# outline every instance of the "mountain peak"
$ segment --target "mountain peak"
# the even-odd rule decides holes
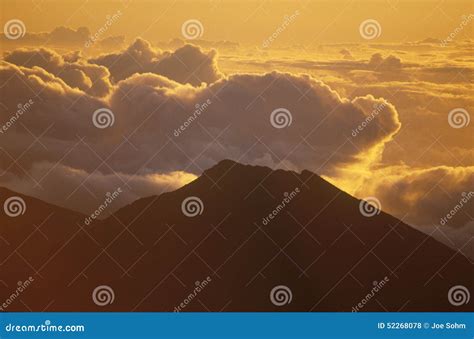
[[[254,167],[256,166],[240,163],[231,159],[223,159],[218,162],[213,166],[206,170],[213,170],[220,171],[227,170],[233,167],[240,168],[245,168]]]
[[[268,166],[262,165],[254,165],[241,163],[230,159],[225,159],[220,161],[216,164],[203,172],[203,175],[211,175],[215,176],[220,174],[225,175],[232,171],[233,173],[237,174],[253,172],[254,173],[263,173],[267,174],[273,172],[292,174],[296,176],[301,176],[305,177],[312,176],[317,176],[316,174],[307,170],[304,170],[300,173],[292,170],[278,169],[273,169]]]
[[[447,290],[457,285],[473,287],[473,268],[465,257],[399,220],[381,211],[369,216],[361,212],[359,200],[345,193],[310,171],[297,172],[243,164],[224,159],[206,171],[196,180],[175,191],[139,200],[104,220],[96,220],[82,230],[78,225],[84,219],[67,211],[51,214],[36,200],[28,201],[27,212],[23,217],[3,219],[2,236],[8,243],[6,251],[0,252],[0,259],[9,261],[0,271],[0,279],[13,286],[20,267],[24,276],[31,274],[31,268],[15,261],[17,256],[8,257],[39,224],[48,237],[41,241],[41,246],[25,246],[20,253],[30,260],[41,258],[36,267],[48,262],[42,273],[45,279],[38,279],[25,296],[25,303],[36,312],[53,299],[52,311],[97,311],[97,306],[89,300],[93,289],[105,282],[121,297],[112,305],[108,305],[108,311],[172,311],[189,293],[189,287],[206,278],[211,287],[198,296],[211,309],[219,310],[225,305],[227,311],[349,311],[383,280],[388,286],[377,293],[378,303],[373,301],[363,306],[364,311],[396,311],[402,308],[407,311],[431,311],[472,310],[470,304],[455,308],[446,297]],[[292,303],[279,309],[269,299],[270,291],[280,285],[286,286],[293,295]],[[201,311],[201,303],[194,303],[185,310]],[[11,290],[0,290],[0,298],[7,298]],[[17,303],[10,310],[22,310],[23,304]],[[26,219],[31,211],[37,219]],[[144,302],[144,290],[148,297]],[[176,284],[178,278],[183,284]]]

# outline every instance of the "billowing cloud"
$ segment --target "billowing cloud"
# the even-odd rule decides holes
[[[378,172],[379,180],[368,180],[364,186],[364,194],[374,195],[381,200],[386,210],[399,216],[404,215],[406,220],[418,225],[434,225],[447,226],[459,228],[464,226],[474,218],[474,166],[464,167],[453,167],[441,166],[424,169],[411,169],[405,166],[386,167]],[[451,210],[455,211],[453,216],[446,217]],[[461,204],[461,209],[455,206]]]
[[[100,42],[98,42],[100,48],[107,50],[120,48],[121,47],[125,44],[125,37],[123,36],[111,36],[98,41]]]
[[[119,83],[108,102],[81,96],[81,92],[71,88],[60,79],[40,69],[19,68],[11,65],[4,68],[2,78],[10,78],[9,86],[4,88],[5,94],[12,102],[8,107],[14,107],[30,96],[28,92],[41,93],[40,97],[20,122],[30,130],[39,134],[50,124],[54,125],[46,136],[70,142],[75,140],[77,136],[85,136],[99,153],[106,154],[115,147],[115,141],[124,136],[139,148],[133,157],[138,165],[147,161],[154,170],[183,169],[202,152],[201,157],[195,161],[199,168],[205,168],[226,157],[252,162],[269,156],[276,165],[283,159],[288,166],[295,169],[314,168],[321,167],[321,172],[328,172],[343,164],[358,162],[360,157],[382,146],[400,127],[394,107],[383,100],[369,96],[356,98],[351,101],[341,98],[327,86],[307,76],[296,76],[276,72],[264,75],[235,75],[205,87],[194,87],[177,83],[164,77],[151,74],[135,75]],[[113,111],[115,123],[113,127],[103,130],[95,128],[92,120],[93,112],[106,105]],[[368,125],[358,139],[349,142],[348,138],[354,128],[370,115],[376,104],[383,104],[385,112],[376,116],[374,123]],[[137,170],[137,165],[133,161],[124,162],[121,158],[129,158],[130,146],[117,150],[115,167],[127,173]],[[289,112],[280,116],[292,120],[286,128],[276,128],[281,107]],[[80,156],[73,162],[86,161],[80,168],[87,168],[88,157]],[[150,158],[154,151],[165,146],[158,159]],[[49,152],[39,149],[36,155],[46,153],[49,157]],[[222,132],[218,140],[213,142],[211,136],[216,136]],[[276,110],[277,115],[273,122],[271,113]],[[5,133],[6,139],[14,134]],[[44,96],[48,96],[48,100],[40,100]],[[22,129],[18,124],[13,129]]]
[[[120,195],[109,206],[102,217],[106,216],[119,208],[140,198],[160,194],[164,192],[174,190],[188,183],[196,178],[194,174],[176,171],[162,174],[158,173],[151,174],[129,175],[118,173],[103,174],[99,171],[89,172],[57,164],[42,162],[36,162],[29,171],[29,181],[19,176],[9,173],[1,177],[2,186],[14,187],[17,192],[35,197],[47,202],[85,213],[92,213],[106,198],[109,193],[120,191]]]
[[[40,67],[59,78],[71,87],[79,89],[89,94],[102,97],[108,94],[112,86],[109,79],[110,74],[106,67],[90,64],[82,60],[79,53],[71,53],[64,57],[52,50],[41,48],[36,50],[24,49],[18,49],[5,54],[4,60],[12,64],[29,68]]]
[[[310,77],[273,72],[265,75],[254,75],[246,74],[234,75],[205,87],[184,86],[150,74],[133,76],[120,83],[110,102],[112,108],[120,119],[119,132],[127,135],[135,130],[133,142],[147,150],[147,145],[166,145],[159,158],[150,162],[165,170],[188,165],[193,158],[198,168],[207,168],[224,157],[250,163],[264,159],[271,159],[267,165],[288,167],[294,169],[318,169],[322,172],[328,172],[343,164],[358,162],[361,156],[379,148],[397,131],[400,126],[395,108],[383,100],[368,96],[349,100],[340,98],[338,94],[322,83]],[[386,110],[375,118],[378,122],[368,125],[365,134],[351,142],[347,141],[351,131],[370,114],[376,104],[384,104]],[[128,100],[123,100],[123,93],[127,93]],[[128,114],[133,109],[134,115]]]
[[[0,75],[3,85],[0,90],[3,100],[1,111],[3,130],[2,137],[7,138],[14,137],[17,131],[22,128],[22,124],[27,127],[30,132],[39,134],[47,128],[50,124],[54,124],[55,128],[50,130],[49,136],[62,140],[70,140],[76,137],[74,132],[86,129],[89,124],[84,119],[91,111],[106,104],[102,100],[86,94],[79,89],[70,87],[65,81],[40,67],[28,68],[1,61],[0,66]],[[22,143],[22,139],[15,142],[2,143],[3,147],[13,148]],[[19,107],[30,100],[34,102],[23,110]],[[49,151],[54,154],[56,147]]]
[[[107,67],[110,71],[114,80],[117,81],[125,79],[136,73],[151,73],[163,75],[171,79],[181,83],[189,83],[193,85],[199,85],[202,83],[211,83],[219,79],[221,75],[217,69],[216,58],[216,51],[212,50],[206,53],[198,47],[191,45],[185,45],[173,52],[163,52],[152,47],[148,41],[139,38],[126,49],[121,52],[104,55],[90,60],[91,63],[102,65]]]
[[[46,177],[33,177],[33,169],[38,171],[38,164],[47,163],[91,174],[99,171],[106,179],[108,175],[144,176],[177,171],[197,174],[224,158],[297,170],[310,169],[327,175],[347,164],[368,163],[376,160],[384,146],[398,130],[400,126],[395,108],[385,100],[367,96],[345,100],[325,84],[310,77],[275,72],[263,75],[243,74],[235,75],[198,87],[173,81],[161,75],[150,73],[132,75],[111,88],[112,94],[105,99],[99,99],[87,94],[46,70],[56,72],[67,63],[60,56],[50,53],[42,68],[17,66],[4,62],[0,68],[0,77],[8,86],[2,87],[2,97],[8,98],[1,109],[5,128],[1,134],[2,144],[0,163],[3,174],[0,179],[0,184],[18,186],[18,179],[40,186],[48,180],[57,181],[61,176],[45,171]],[[377,105],[385,108],[357,139],[349,140],[352,130],[369,116]],[[108,128],[100,129],[93,113],[102,108],[110,108],[113,122]],[[13,119],[17,105],[31,99],[35,100],[24,113]],[[194,47],[188,46],[183,50],[174,53],[189,53]],[[16,62],[26,55],[12,54]],[[62,180],[61,185],[66,186],[67,180]],[[11,159],[18,159],[13,165]],[[18,178],[12,181],[12,174]]]
[[[373,177],[367,180],[356,194],[362,198],[368,196],[375,196],[381,201],[382,209],[410,224],[415,225],[424,232],[432,235],[449,246],[462,248],[462,252],[474,259],[474,248],[472,238],[474,234],[474,166],[462,167],[453,167],[441,166],[424,169],[412,169],[406,166],[394,166],[375,171]]]

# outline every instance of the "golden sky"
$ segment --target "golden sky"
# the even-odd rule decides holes
[[[181,36],[180,29],[183,22],[191,18],[200,20],[204,27],[203,39],[212,40],[227,40],[247,44],[258,44],[275,30],[285,16],[299,10],[301,14],[286,33],[278,39],[278,44],[284,45],[347,42],[362,42],[358,30],[359,24],[366,19],[376,19],[382,25],[383,33],[379,38],[378,42],[395,42],[421,40],[430,37],[442,38],[459,24],[462,16],[472,13],[473,8],[472,1],[453,0],[449,1],[429,0],[386,0],[356,1],[352,0],[312,1],[257,1],[253,0],[235,1],[214,0],[182,1],[145,1],[141,0],[119,1],[85,1],[1,0],[1,15],[3,21],[11,17],[20,18],[31,32],[49,31],[58,26],[78,27],[87,26],[93,31],[103,25],[105,18],[119,10],[123,13],[121,23],[110,28],[109,35],[124,35],[129,39],[139,36],[151,41],[172,39]],[[469,38],[469,30],[459,34],[461,38]]]

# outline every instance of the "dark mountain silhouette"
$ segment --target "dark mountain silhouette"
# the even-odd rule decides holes
[[[298,173],[244,165],[226,159],[205,172],[195,181],[173,192],[141,199],[121,209],[106,219],[84,224],[85,216],[4,189],[0,191],[2,202],[12,195],[21,196],[28,207],[23,215],[12,218],[0,212],[0,301],[8,299],[19,283],[32,276],[35,280],[8,305],[7,311],[172,311],[187,299],[182,311],[350,311],[365,299],[360,311],[473,311],[472,302],[454,307],[448,300],[448,290],[457,284],[473,291],[474,268],[464,256],[383,212],[368,218],[359,211],[360,200],[345,193],[311,172]],[[111,304],[99,307],[92,299],[94,288],[104,284],[113,289],[115,298]],[[292,291],[291,302],[280,306],[273,305],[270,296],[272,288],[282,284]],[[191,218],[183,213],[182,204],[188,197],[198,197],[202,202],[201,213]],[[207,285],[197,283],[208,278]],[[273,218],[263,219],[271,213],[275,214]]]

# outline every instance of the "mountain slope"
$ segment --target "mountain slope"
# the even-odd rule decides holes
[[[311,172],[298,173],[244,165],[225,160],[203,173],[200,178],[176,191],[141,199],[123,208],[105,220],[85,226],[81,215],[50,206],[41,208],[43,214],[36,216],[35,223],[40,224],[50,208],[54,213],[40,228],[49,231],[44,238],[37,230],[36,241],[28,241],[10,255],[17,243],[9,240],[15,236],[17,222],[25,224],[27,214],[15,218],[1,217],[3,238],[11,244],[2,251],[0,278],[7,286],[0,285],[0,297],[8,298],[17,281],[32,274],[35,280],[8,309],[13,310],[86,311],[322,311],[473,311],[472,303],[455,307],[448,300],[448,292],[452,286],[461,285],[473,291],[474,268],[465,257],[417,230],[382,212],[370,217],[364,216],[359,209],[360,201],[343,192]],[[113,290],[113,303],[98,307],[91,298],[94,288],[105,284]],[[200,214],[191,207],[183,213],[182,203],[191,196]],[[280,306],[278,296],[291,294],[291,301]],[[283,292],[271,298],[271,291],[278,285],[284,285]],[[43,203],[25,198],[28,207]]]

